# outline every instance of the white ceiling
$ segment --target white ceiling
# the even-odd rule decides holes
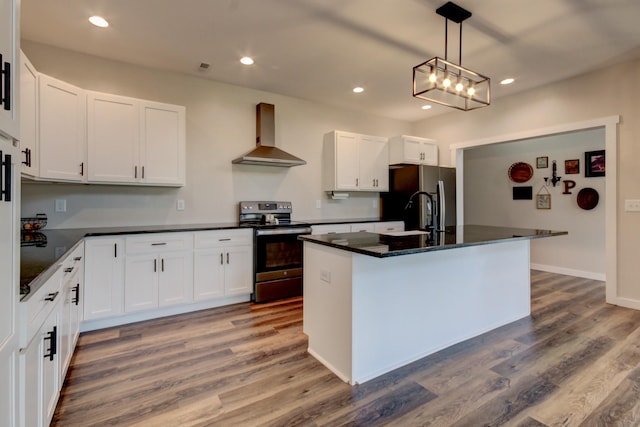
[[[444,57],[444,19],[434,12],[445,0],[22,0],[22,38],[116,60],[190,74],[214,80],[408,121],[420,120],[451,109],[436,107],[426,112],[420,108],[425,102],[411,97],[412,67],[434,56]],[[582,73],[638,54],[640,50],[640,0],[456,0],[457,4],[472,12],[473,16],[463,23],[463,65],[492,78],[493,99]],[[450,22],[449,60],[458,61],[458,26]],[[105,17],[112,24],[106,30],[88,24],[87,18],[96,14]],[[246,55],[254,57],[256,64],[250,67],[241,65],[237,60]],[[516,83],[503,87],[498,82],[506,77],[516,77]],[[355,95],[351,90],[356,84],[365,87],[365,93]],[[207,71],[198,70],[201,62],[212,64]]]

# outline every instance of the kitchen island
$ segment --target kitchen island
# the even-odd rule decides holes
[[[304,243],[304,331],[309,337],[308,352],[349,384],[361,383],[452,345],[529,315],[530,311],[530,240],[567,234],[559,231],[466,225],[436,233],[433,237],[428,234],[394,233],[390,235],[371,233],[350,233],[300,236]]]

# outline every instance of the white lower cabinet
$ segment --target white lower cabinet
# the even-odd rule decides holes
[[[83,320],[91,320],[109,317],[118,316],[124,312],[124,261],[125,249],[124,238],[115,237],[92,237],[85,240],[84,286],[82,299],[84,304],[83,310],[84,314]]]
[[[61,364],[60,379],[64,380],[67,369],[70,363],[79,333],[80,322],[82,318],[82,300],[81,293],[83,289],[84,242],[81,242],[79,246],[66,258],[62,265],[62,308],[60,316],[60,354]]]
[[[151,236],[146,235],[126,237],[126,245],[124,311],[131,312],[191,302],[193,298],[193,235],[189,233],[164,233]]]
[[[374,222],[352,223],[330,224],[312,225],[312,234],[327,234],[338,233],[361,232],[370,232],[381,233],[387,231],[404,231],[404,223],[401,221],[387,221],[385,222]]]
[[[26,301],[21,306],[21,319],[23,330],[20,354],[21,392],[21,425],[27,427],[49,426],[55,410],[61,386],[61,370],[65,369],[61,366],[61,316],[63,307],[61,292],[62,272],[59,268],[48,281]]]
[[[227,296],[252,293],[253,289],[253,258],[252,241],[253,235],[252,230],[243,229],[235,230],[211,231],[203,231],[195,233],[194,248],[194,300],[198,301]]]

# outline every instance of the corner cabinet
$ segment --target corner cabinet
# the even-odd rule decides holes
[[[39,124],[38,135],[39,178],[57,181],[78,182],[86,182],[85,150],[86,142],[85,134],[86,118],[86,94],[82,89],[51,77],[40,74],[38,78],[38,120]]]
[[[324,165],[323,187],[325,191],[366,191],[381,192],[388,191],[388,172],[389,156],[387,139],[383,137],[371,136],[339,131],[332,131],[324,135],[323,157]]]
[[[83,309],[84,313],[83,320],[91,320],[111,317],[121,315],[124,311],[124,278],[125,272],[124,255],[125,249],[124,238],[112,237],[92,237],[85,239],[85,253],[83,299],[84,305]]]
[[[95,92],[88,92],[87,101],[87,145],[89,172],[88,183],[136,184],[141,185],[183,186],[185,182],[185,108],[181,106],[161,103]]]
[[[389,138],[389,165],[400,164],[433,165],[438,165],[438,145],[434,140],[423,138],[403,135]]]

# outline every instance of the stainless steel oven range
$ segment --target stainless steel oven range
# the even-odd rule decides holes
[[[262,302],[302,295],[302,277],[303,265],[302,242],[297,239],[299,235],[312,233],[310,224],[291,221],[292,207],[291,202],[271,201],[244,201],[239,203],[239,225],[254,228],[254,290],[252,299],[256,302]]]

